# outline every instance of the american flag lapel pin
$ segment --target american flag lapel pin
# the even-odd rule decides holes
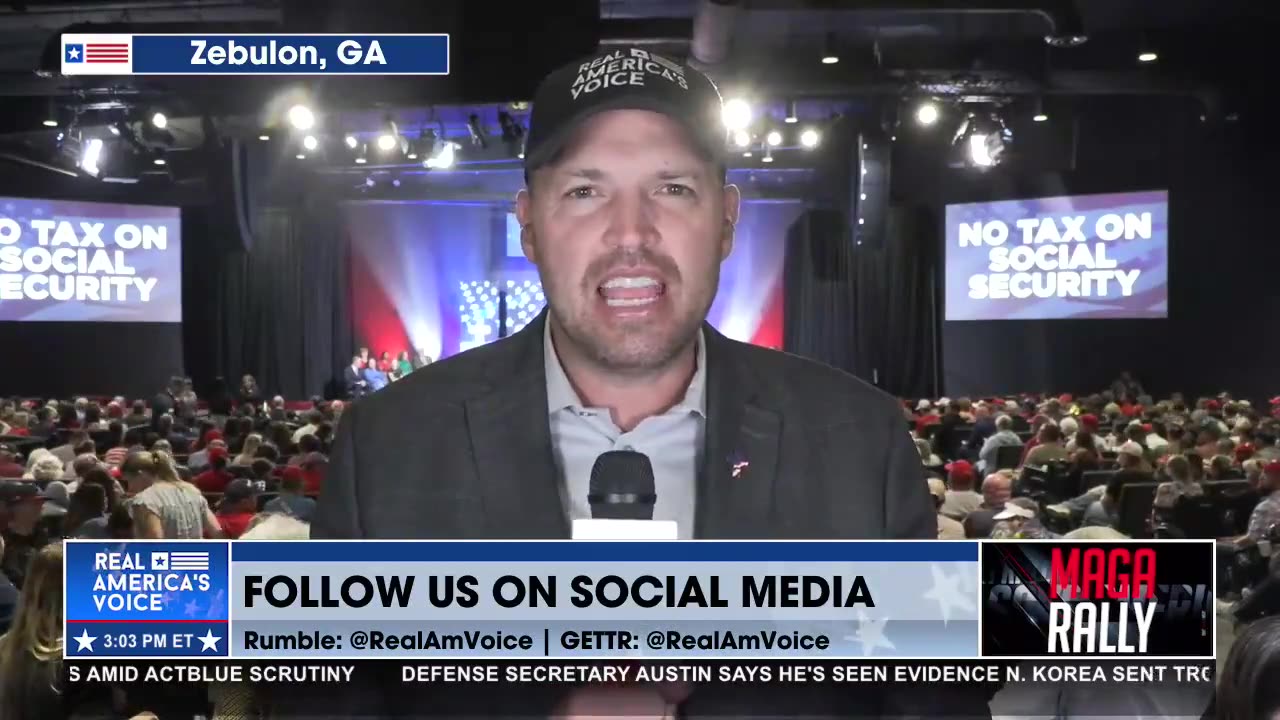
[[[730,469],[731,477],[737,479],[749,468],[749,462],[739,451],[735,451],[728,459]]]

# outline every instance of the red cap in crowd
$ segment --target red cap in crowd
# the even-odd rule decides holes
[[[1071,404],[1073,401],[1073,397],[1070,393],[1065,393],[1060,395],[1058,399],[1060,404],[1065,405]]]
[[[225,459],[228,457],[228,453],[227,449],[217,446],[207,449],[207,456],[210,461],[218,459]]]
[[[1221,403],[1215,399],[1211,399],[1206,402],[1206,407],[1208,410],[1215,411],[1219,410],[1221,407]]]
[[[1264,470],[1268,475],[1280,477],[1280,461],[1272,461],[1265,466]]]
[[[1079,423],[1085,428],[1092,432],[1096,431],[1099,426],[1099,421],[1096,415],[1089,413],[1079,416]]]
[[[973,467],[967,460],[959,459],[947,464],[944,468],[950,473],[964,477],[973,477]]]
[[[1251,458],[1255,452],[1255,448],[1250,443],[1243,443],[1235,448],[1234,452],[1235,460],[1241,463]]]

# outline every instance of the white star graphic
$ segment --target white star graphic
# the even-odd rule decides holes
[[[68,53],[71,59],[76,59],[79,55],[79,51],[75,48],[71,48]]]
[[[205,635],[197,638],[202,644],[201,652],[207,650],[218,651],[217,645],[221,638],[214,635],[210,628]]]
[[[961,574],[949,575],[939,564],[933,564],[931,567],[933,586],[923,594],[924,598],[933,600],[937,602],[945,625],[951,620],[953,608],[972,613],[977,612],[972,593],[963,593],[959,586],[962,581]]]
[[[86,628],[84,628],[81,635],[73,638],[78,643],[77,651],[94,651],[93,644],[97,638],[89,635]]]
[[[878,647],[893,650],[897,648],[885,635],[885,627],[889,618],[883,618],[875,620],[870,619],[864,610],[859,610],[858,618],[859,628],[855,634],[845,637],[846,640],[861,643],[864,656],[871,656]]]

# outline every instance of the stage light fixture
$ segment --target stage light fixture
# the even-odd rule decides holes
[[[151,117],[151,124],[158,129],[165,129],[167,126],[167,116],[162,112],[156,111]]]
[[[1032,117],[1033,121],[1039,123],[1048,121],[1049,117],[1044,109],[1043,98],[1037,96],[1035,103],[1034,111]]]
[[[916,113],[917,122],[925,126],[930,126],[937,122],[939,115],[938,107],[932,102],[925,102],[918,107]]]
[[[808,128],[801,132],[800,137],[800,143],[804,148],[811,149],[817,146],[820,141],[820,135],[816,129]]]
[[[58,120],[59,114],[59,109],[55,101],[50,99],[47,104],[45,115],[42,124],[47,127],[56,127],[60,124]]]
[[[357,138],[353,135],[348,134],[345,137],[344,141],[348,148],[353,150],[356,149],[359,143]]]
[[[732,98],[725,103],[722,109],[722,120],[727,129],[731,131],[746,130],[750,124],[752,119],[752,109],[749,103],[741,98]]]
[[[795,100],[788,100],[786,103],[786,111],[784,121],[789,124],[793,124],[798,122],[797,103]]]
[[[367,161],[367,145],[365,144],[360,145],[354,160],[355,164],[365,164]]]
[[[85,142],[79,164],[82,170],[91,175],[96,176],[99,174],[99,163],[102,158],[103,142],[100,138],[90,138]]]
[[[487,135],[478,115],[473,113],[469,115],[467,125],[468,131],[472,145],[483,148],[487,148]]]
[[[298,153],[295,157],[299,160],[305,160],[307,156],[306,155],[302,153]]]
[[[766,142],[769,146],[773,146],[775,147],[781,145],[783,139],[781,131],[775,130],[770,130],[766,136]]]
[[[764,150],[764,154],[761,160],[765,163],[772,163],[773,161],[772,150],[770,146],[766,145]]]
[[[1138,61],[1141,63],[1155,63],[1158,59],[1158,54],[1153,51],[1144,51],[1138,54]]]
[[[961,150],[968,165],[980,169],[988,169],[1001,163],[1013,141],[1013,134],[1000,116],[994,113],[971,113],[960,125],[952,143]]]
[[[266,134],[262,134],[257,137],[261,141],[268,141],[270,140],[270,136]]]
[[[317,138],[313,135],[308,135],[304,137],[302,144],[304,148],[309,151],[316,150],[319,144]]]
[[[167,165],[166,159],[162,157],[155,157],[153,160],[153,164],[159,166],[163,166]]]
[[[821,62],[828,65],[838,63],[840,59],[836,49],[836,41],[834,33],[828,33],[825,37]]]
[[[289,108],[287,115],[288,122],[297,130],[304,131],[311,130],[315,123],[315,117],[313,111],[305,105],[297,104]]]
[[[737,147],[744,148],[750,145],[751,141],[751,136],[746,130],[738,130],[733,133],[733,139],[734,143]]]
[[[456,144],[442,139],[437,139],[436,148],[432,155],[423,162],[424,167],[434,169],[447,169],[453,166],[455,162],[455,150]]]

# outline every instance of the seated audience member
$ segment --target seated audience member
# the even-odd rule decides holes
[[[1039,441],[1028,453],[1023,464],[1042,468],[1052,462],[1059,462],[1067,460],[1068,456],[1065,446],[1062,441],[1062,434],[1058,424],[1046,423],[1041,428],[1037,436]]]
[[[322,454],[317,452],[309,455],[304,459],[300,467],[304,478],[304,493],[308,495],[318,495],[328,466],[328,458]]]
[[[1230,457],[1223,455],[1216,455],[1211,459],[1207,465],[1206,474],[1206,480],[1215,481],[1230,479],[1235,475],[1234,463]]]
[[[155,429],[161,440],[167,442],[175,451],[184,453],[189,449],[190,439],[186,434],[176,429],[174,415],[164,414],[155,419]]]
[[[424,350],[426,349],[419,348],[414,359],[414,369],[420,369],[429,365],[433,362],[433,358]]]
[[[943,460],[933,452],[929,439],[919,438],[914,441],[918,452],[921,457],[922,463],[925,467],[936,468],[943,466]]]
[[[67,442],[52,448],[50,452],[60,460],[64,466],[70,464],[74,459],[77,453],[77,448],[90,439],[88,433],[83,430],[77,430],[68,434],[67,438]]]
[[[372,362],[361,371],[363,379],[367,382],[369,392],[375,392],[385,387],[389,382],[386,374],[381,371],[375,362]]]
[[[238,404],[251,406],[260,403],[262,399],[256,380],[252,374],[245,374],[238,389],[237,396]]]
[[[273,475],[276,466],[272,461],[264,458],[260,458],[255,460],[251,466],[252,479],[261,483],[260,487],[270,490],[275,481]]]
[[[1245,535],[1236,539],[1236,546],[1254,545],[1268,538],[1272,527],[1280,524],[1280,462],[1272,462],[1265,467],[1257,488],[1261,499],[1251,513]]]
[[[1052,533],[1045,530],[1039,519],[1039,507],[1035,501],[1026,497],[1018,497],[1008,501],[1002,510],[993,515],[993,526],[990,537],[994,539],[1042,539],[1054,537]]]
[[[30,417],[28,413],[24,412],[16,412],[13,417],[5,434],[16,437],[29,437],[31,434],[29,425],[30,421]]]
[[[31,469],[29,479],[45,483],[60,479],[64,476],[64,462],[50,452],[48,452],[38,457]]]
[[[941,513],[946,516],[960,521],[971,512],[982,506],[983,497],[973,490],[975,479],[974,471],[970,463],[964,460],[956,460],[946,465],[946,469],[948,473],[948,488]]]
[[[55,413],[51,407],[45,406],[38,408],[35,412],[35,420],[31,428],[31,436],[45,438],[53,437],[56,433],[56,429]]]
[[[1082,526],[1087,527],[1098,526],[1114,528],[1118,526],[1120,496],[1125,480],[1120,474],[1116,474],[1105,484],[1102,496],[1090,504],[1083,514]]]
[[[23,587],[31,559],[39,550],[48,544],[50,539],[41,519],[44,500],[39,489],[32,483],[16,481],[2,481],[0,485],[0,536],[4,541],[6,549],[0,564],[0,569],[19,588]]]
[[[106,429],[106,424],[102,419],[102,409],[94,402],[90,402],[84,411],[84,429],[92,433],[99,433]]]
[[[300,473],[291,473],[282,479],[280,487],[280,495],[266,504],[263,512],[274,513],[283,513],[294,517],[303,522],[310,523],[316,507],[316,501],[304,495],[304,479]]]
[[[947,491],[946,484],[940,478],[927,478],[929,489],[935,503],[936,517],[938,525],[938,540],[965,540],[964,526],[958,521],[942,514],[942,510],[946,497]]]
[[[180,479],[170,456],[145,451],[130,454],[122,467],[122,474],[133,497],[130,507],[133,520],[134,536],[140,539],[194,539],[222,537],[221,528],[197,486]]]
[[[413,371],[414,367],[410,358],[410,354],[408,350],[403,350],[398,355],[396,363],[396,371],[399,379],[405,377]]]
[[[243,535],[256,514],[258,497],[258,493],[253,481],[246,479],[236,479],[227,485],[217,509],[216,518],[225,538],[236,539]]]
[[[297,443],[298,447],[298,453],[289,458],[288,465],[293,466],[300,466],[306,457],[312,453],[317,453],[321,452],[321,440],[314,434],[308,434],[302,436]]]
[[[1203,486],[1197,481],[1192,479],[1191,466],[1201,463],[1197,456],[1195,463],[1189,462],[1186,456],[1173,456],[1165,463],[1165,471],[1170,479],[1158,485],[1153,501],[1153,508],[1162,514],[1172,511],[1178,499],[1183,496],[1195,497],[1203,495]]]
[[[110,518],[117,509],[126,504],[123,502],[124,492],[117,481],[111,476],[102,465],[87,471],[78,485],[82,486],[95,485],[102,488],[105,497],[106,507],[102,518],[89,517],[84,519],[75,533],[74,537],[90,539],[110,539],[114,537],[110,534],[109,525]]]
[[[67,685],[62,670],[63,636],[63,549],[61,543],[53,543],[30,555],[29,582],[23,587],[18,609],[10,628],[0,642],[0,717],[13,719],[70,717],[79,703],[66,693],[76,694],[76,685]]]
[[[225,488],[235,477],[231,472],[227,471],[228,461],[228,454],[226,450],[215,446],[208,451],[209,468],[194,477],[193,483],[202,493],[222,493]]]
[[[994,525],[994,516],[1002,509],[1011,497],[1013,476],[1011,471],[1001,470],[987,476],[982,485],[983,502],[981,507],[968,514],[963,521],[966,537],[972,539],[989,537]]]
[[[108,498],[105,490],[101,485],[89,483],[81,483],[72,496],[63,522],[62,531],[65,537],[82,538],[106,539],[106,523],[108,516]]]
[[[129,449],[126,443],[126,436],[125,425],[118,421],[114,421],[109,424],[107,433],[109,437],[110,448],[103,455],[103,459],[110,467],[119,467],[129,453]]]
[[[132,403],[130,413],[124,419],[124,425],[129,428],[145,426],[150,424],[150,420],[145,402],[141,400],[137,400]]]
[[[9,630],[16,612],[20,594],[19,590],[10,580],[0,567],[0,636]],[[4,539],[0,535],[0,558],[4,555]]]
[[[20,456],[14,447],[10,445],[5,444],[0,446],[0,479],[17,479],[22,477],[25,473],[25,467],[19,462]]]
[[[215,450],[225,455],[230,454],[227,445],[218,431],[209,431],[206,435],[206,445],[201,449],[189,455],[187,461],[187,467],[194,473],[199,474],[210,467],[209,454]]]
[[[295,445],[300,443],[302,437],[309,435],[313,435],[317,430],[320,424],[325,420],[322,411],[312,409],[306,413],[306,423],[297,429],[291,436],[291,442]]]
[[[978,453],[979,459],[976,468],[981,475],[996,470],[998,450],[1002,447],[1020,447],[1024,444],[1021,439],[1013,430],[1013,421],[1010,416],[1002,414],[995,419],[993,426],[995,431],[982,444]]]
[[[343,377],[347,397],[357,398],[363,395],[369,389],[369,384],[363,375],[364,363],[360,356],[358,355],[352,357],[351,364],[344,369]]]
[[[1274,720],[1280,716],[1280,683],[1275,679],[1280,678],[1280,617],[1273,616],[1260,619],[1246,625],[1236,638],[1217,678],[1217,688],[1209,720]]]
[[[246,467],[251,466],[254,460],[257,459],[257,453],[263,443],[263,438],[260,434],[254,433],[247,435],[241,449],[240,454],[236,456],[234,460],[230,465]]]

